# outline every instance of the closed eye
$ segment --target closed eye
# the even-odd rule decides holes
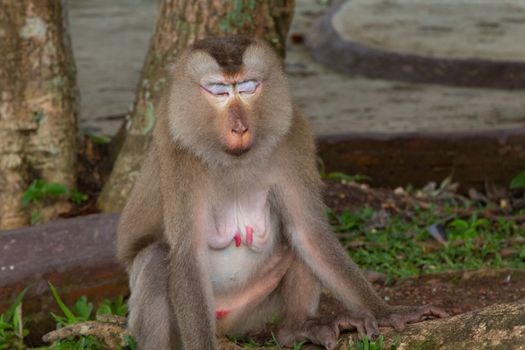
[[[219,83],[213,83],[209,84],[205,84],[203,87],[206,91],[215,96],[227,96],[229,95],[230,85],[223,84]]]
[[[256,91],[258,86],[259,86],[259,82],[255,80],[249,80],[236,84],[237,90],[240,93],[252,94]]]

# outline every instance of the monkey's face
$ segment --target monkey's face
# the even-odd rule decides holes
[[[218,162],[224,165],[231,165],[237,162],[255,160],[261,156],[266,156],[288,131],[292,118],[292,109],[287,82],[281,68],[279,59],[270,47],[258,41],[236,37],[206,39],[196,44],[178,63],[172,84],[169,110],[172,133],[176,140],[209,162]]]
[[[227,153],[233,156],[240,156],[251,149],[254,139],[254,123],[255,115],[252,107],[255,103],[261,92],[263,83],[259,77],[247,77],[242,74],[235,74],[231,75],[223,73],[224,74],[211,75],[202,77],[200,84],[201,91],[207,101],[213,109],[213,119],[218,138],[223,150]]]

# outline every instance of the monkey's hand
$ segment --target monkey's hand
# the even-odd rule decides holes
[[[295,342],[307,339],[313,343],[324,347],[329,350],[336,348],[339,336],[342,331],[351,330],[356,330],[363,335],[367,335],[372,339],[376,339],[379,335],[379,331],[378,324],[375,317],[370,311],[363,309],[359,309],[351,311],[346,311],[333,315],[321,317],[310,318],[301,326],[296,326],[289,329],[281,328],[278,333],[278,339],[280,344],[287,347],[292,347]]]
[[[423,306],[389,306],[385,312],[380,312],[376,314],[377,321],[379,326],[385,326],[392,327],[397,331],[403,331],[407,323],[414,323],[422,321],[428,318],[442,318],[450,316],[443,309],[432,305],[425,305]]]

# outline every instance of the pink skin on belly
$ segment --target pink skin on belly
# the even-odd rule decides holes
[[[291,264],[293,255],[286,249],[273,255],[269,258],[250,282],[242,290],[230,294],[220,295],[216,296],[216,307],[215,315],[218,320],[223,319],[230,315],[234,318],[247,307],[255,307],[267,297],[277,286],[282,279]]]
[[[228,310],[216,310],[215,315],[216,315],[216,319],[219,320],[224,318],[228,315],[230,311]]]
[[[253,241],[253,229],[250,225],[246,226],[246,244],[249,246],[251,246]]]
[[[244,243],[253,251],[263,251],[269,238],[271,221],[268,198],[268,189],[243,194],[242,196],[235,196],[224,202],[213,206],[213,217],[209,228],[206,233],[208,244],[211,248],[219,250],[226,248],[231,244],[239,248]]]

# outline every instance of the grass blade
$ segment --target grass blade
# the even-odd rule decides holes
[[[22,292],[18,295],[13,303],[9,308],[4,314],[4,317],[6,322],[10,322],[14,314],[17,307],[21,302],[25,295],[28,289],[28,287],[26,287],[26,288],[22,290]]]
[[[71,311],[64,303],[59,296],[57,291],[50,281],[48,281],[48,284],[51,291],[59,307],[64,314],[67,318],[69,323],[73,323],[77,322],[77,318],[76,317]]]

